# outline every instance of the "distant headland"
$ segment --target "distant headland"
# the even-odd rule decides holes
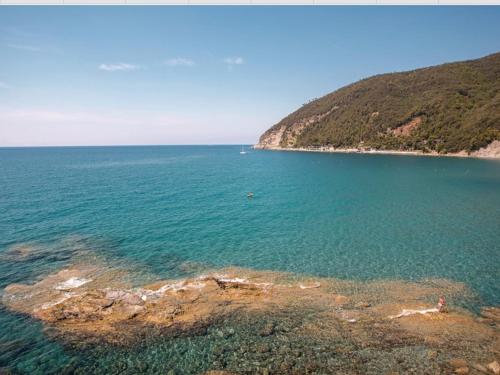
[[[359,81],[305,104],[266,131],[260,138],[255,148],[304,151],[419,154],[500,158],[500,52],[479,59],[446,64],[405,72],[378,75]]]

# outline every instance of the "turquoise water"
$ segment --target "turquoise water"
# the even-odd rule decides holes
[[[154,278],[182,277],[191,272],[179,266],[187,262],[214,267],[231,265],[351,279],[399,278],[413,280],[440,277],[467,283],[476,294],[479,305],[500,305],[500,161],[448,158],[346,154],[328,154],[254,151],[240,156],[240,146],[159,146],[155,147],[109,147],[0,149],[0,253],[20,244],[27,244],[37,249],[37,255],[23,260],[3,259],[0,264],[0,289],[13,282],[32,282],[63,267],[75,252],[86,248],[116,263],[132,264]],[[0,366],[24,373],[51,373],[69,367],[79,354],[47,338],[40,324],[1,308],[0,313]],[[253,200],[246,197],[248,191],[254,192]]]

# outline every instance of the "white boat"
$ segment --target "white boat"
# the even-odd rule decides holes
[[[241,148],[240,154],[245,154],[248,152],[244,151],[243,144]]]

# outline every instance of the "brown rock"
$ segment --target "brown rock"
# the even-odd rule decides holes
[[[500,322],[500,308],[498,307],[486,307],[481,310],[481,315],[486,318],[490,319],[496,322]]]
[[[458,358],[454,358],[450,360],[449,359],[448,363],[451,367],[456,369],[466,367],[468,366],[467,362],[463,359]]]
[[[123,305],[125,306],[120,306],[119,313],[121,315],[126,319],[132,319],[138,315],[144,308],[142,306],[132,305]]]
[[[334,298],[334,300],[335,304],[342,305],[346,304],[348,301],[348,297],[341,295],[336,295]]]
[[[105,298],[114,300],[119,299],[125,295],[126,293],[126,292],[119,290],[110,290],[106,292],[105,297]]]
[[[431,351],[428,351],[427,356],[429,359],[433,360],[437,359],[438,354],[437,351],[433,350],[429,350]]]
[[[500,374],[500,365],[497,361],[493,361],[487,365],[487,367],[493,374],[498,375]]]
[[[259,333],[259,335],[263,337],[272,335],[274,332],[274,324],[272,323],[267,323],[261,330]]]
[[[131,305],[135,305],[142,306],[144,303],[144,301],[137,295],[130,293],[126,293],[125,295],[121,297],[121,300],[127,304]]]
[[[97,306],[98,306],[104,309],[110,307],[112,304],[113,306],[114,301],[110,299],[103,298],[99,298],[94,300]]]
[[[479,317],[478,319],[477,317],[477,322],[484,324],[494,325],[495,323],[495,321],[494,320],[489,318]]]
[[[371,306],[371,304],[366,302],[358,302],[360,303],[356,303],[355,306],[357,308],[367,308]]]
[[[471,367],[478,371],[482,372],[486,374],[488,374],[488,369],[480,364],[476,364],[478,363],[474,364]]]
[[[465,375],[469,373],[469,368],[467,367],[462,367],[455,369],[454,373],[461,375]]]

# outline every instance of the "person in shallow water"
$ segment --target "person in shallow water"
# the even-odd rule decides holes
[[[448,312],[447,311],[446,300],[444,296],[440,296],[439,299],[437,307],[439,312],[442,313]]]
[[[250,199],[254,197],[254,193],[252,192],[248,192],[247,194],[247,198],[249,198]]]

